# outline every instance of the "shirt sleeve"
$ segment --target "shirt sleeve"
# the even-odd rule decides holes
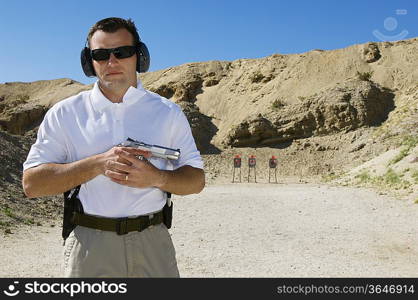
[[[68,152],[66,146],[65,134],[60,124],[57,111],[52,107],[46,114],[38,130],[36,142],[32,145],[26,160],[23,164],[23,170],[24,170],[46,163],[64,163],[68,162]]]
[[[188,165],[197,168],[203,169],[204,164],[199,152],[196,146],[195,141],[193,137],[189,123],[185,115],[179,106],[174,119],[173,124],[171,128],[172,136],[172,148],[180,149],[180,156],[179,160],[172,162],[174,170],[186,165]]]

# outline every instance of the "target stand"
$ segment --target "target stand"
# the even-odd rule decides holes
[[[250,182],[251,169],[252,171],[253,169],[254,177],[254,182],[257,183],[256,174],[256,157],[253,155],[251,155],[248,160],[248,182]]]
[[[236,182],[235,181],[235,172],[238,168],[239,172],[239,182],[241,182],[241,157],[238,155],[236,155],[233,160],[233,174],[232,183]]]
[[[274,172],[274,183],[278,183],[277,180],[277,158],[274,156],[272,156],[269,160],[269,183],[271,182],[273,175]]]

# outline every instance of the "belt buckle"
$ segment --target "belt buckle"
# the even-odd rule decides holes
[[[119,218],[118,220],[117,218],[116,229],[116,233],[119,235],[124,235],[128,233],[128,218]]]

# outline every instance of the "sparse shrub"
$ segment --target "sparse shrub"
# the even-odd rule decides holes
[[[409,188],[411,185],[411,183],[407,181],[402,179],[400,175],[396,173],[393,169],[389,168],[386,173],[382,176],[371,176],[366,170],[354,177],[359,179],[359,183],[364,184],[369,184],[382,187],[386,189],[388,188],[401,189]]]
[[[298,96],[298,99],[301,101],[303,101],[307,98],[303,96],[302,96]]]
[[[418,144],[418,137],[410,136],[405,136],[400,144],[404,146],[404,147],[401,151],[395,158],[390,161],[389,166],[398,162],[408,155],[411,150]]]
[[[389,165],[395,164],[396,163],[403,159],[404,157],[408,155],[410,149],[406,148],[405,148],[400,151],[400,152],[395,158],[390,161]]]
[[[257,71],[253,73],[250,77],[251,82],[253,83],[257,83],[261,82],[264,78],[265,76],[259,71]]]
[[[277,99],[273,101],[272,106],[272,110],[273,108],[275,110],[280,108],[286,105],[282,102],[282,100],[281,99]]]
[[[402,179],[400,177],[397,173],[392,170],[394,169],[389,168],[385,174],[384,174],[383,178],[385,183],[392,186],[401,184],[402,183]]]
[[[263,78],[262,83],[266,83],[270,81],[274,78],[274,75],[273,74],[269,74],[269,75]]]
[[[204,82],[204,86],[209,87],[216,85],[219,83],[219,80],[215,79],[210,79]]]
[[[328,182],[334,181],[335,180],[341,177],[342,176],[334,173],[330,173],[328,174],[322,175],[322,181],[327,183]]]
[[[369,171],[364,171],[354,177],[359,179],[361,183],[366,183],[371,181],[371,177],[369,173],[367,172]]]
[[[16,218],[16,216],[9,207],[5,207],[7,208],[4,208],[4,214],[9,217],[12,218]]]
[[[359,79],[363,81],[370,81],[371,77],[372,77],[373,71],[367,72],[361,72],[357,71],[357,75],[358,79]]]
[[[373,180],[378,184],[382,186],[387,187],[398,189],[403,189],[407,188],[411,186],[411,183],[407,181],[402,179],[400,175],[396,173],[393,169],[389,168],[386,173],[382,176],[378,176]]]
[[[21,94],[16,96],[16,100],[20,102],[25,102],[30,99],[29,95]]]
[[[417,144],[418,146],[418,137],[416,136],[405,136],[402,141],[402,145],[406,146],[410,149],[414,148]]]
[[[30,225],[32,225],[36,222],[31,218],[27,219],[25,219],[24,222],[25,224]]]
[[[5,227],[10,226],[10,222],[4,221],[0,221],[0,227]]]
[[[418,183],[418,170],[417,170],[413,172],[412,177],[417,185]]]

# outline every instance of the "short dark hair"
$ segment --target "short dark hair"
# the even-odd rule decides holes
[[[90,41],[95,32],[99,30],[110,33],[113,33],[120,29],[124,28],[132,34],[133,38],[133,45],[139,44],[140,40],[136,27],[133,21],[130,19],[126,20],[122,18],[113,17],[109,18],[106,18],[99,21],[90,28],[87,39],[87,41],[90,48]]]

